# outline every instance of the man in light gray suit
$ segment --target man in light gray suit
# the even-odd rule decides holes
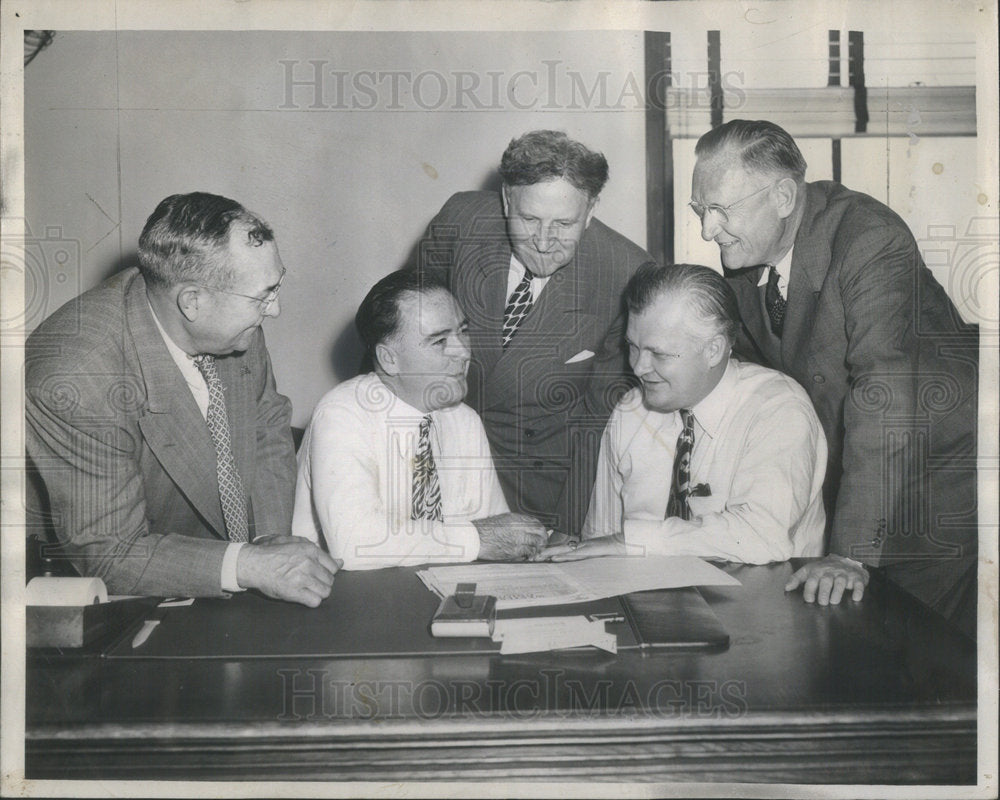
[[[127,269],[61,307],[32,333],[26,344],[26,442],[28,457],[43,480],[61,549],[82,575],[101,577],[113,594],[208,596],[247,589],[314,607],[329,595],[338,564],[314,544],[289,536],[295,483],[295,457],[289,424],[290,404],[276,389],[260,323],[280,313],[278,294],[285,271],[268,225],[233,200],[203,192],[166,197],[148,219],[139,241],[139,268]]]

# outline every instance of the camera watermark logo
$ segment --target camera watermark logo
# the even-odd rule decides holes
[[[15,282],[23,280],[23,307],[7,309],[0,321],[0,335],[20,337],[30,332],[54,310],[53,299],[56,287],[69,287],[71,291],[59,289],[58,296],[75,296],[81,292],[81,246],[79,240],[65,237],[60,226],[46,226],[42,235],[33,237],[29,232],[23,237],[4,236],[0,252],[0,276],[6,292]]]
[[[981,334],[997,333],[1000,323],[995,302],[1000,284],[1000,220],[995,217],[972,217],[962,233],[956,225],[931,225],[918,245],[925,262],[942,284],[967,321],[979,324]]]

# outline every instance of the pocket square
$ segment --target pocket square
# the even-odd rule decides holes
[[[585,349],[573,356],[564,363],[567,364],[571,364],[584,361],[594,357],[595,353],[587,349]]]

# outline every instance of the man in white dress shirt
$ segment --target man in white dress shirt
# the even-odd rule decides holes
[[[822,554],[825,520],[822,496],[826,451],[825,436],[807,395],[796,382],[779,372],[729,358],[739,319],[734,293],[721,275],[703,266],[677,265],[640,268],[625,289],[629,314],[627,333],[631,367],[642,384],[619,401],[603,434],[595,489],[580,543],[549,548],[540,556],[563,560],[629,552],[694,556],[746,563],[765,563]]]
[[[317,542],[322,534],[333,556],[343,561],[345,569],[368,569],[436,562],[465,562],[475,560],[519,560],[535,555],[546,542],[546,531],[534,517],[509,512],[491,457],[488,440],[478,415],[464,403],[470,354],[466,317],[443,283],[414,271],[399,271],[380,280],[365,297],[356,316],[356,326],[372,357],[374,371],[340,384],[320,399],[301,447],[292,533]]]

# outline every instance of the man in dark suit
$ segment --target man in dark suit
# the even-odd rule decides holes
[[[502,192],[466,192],[453,195],[430,224],[419,251],[420,268],[441,268],[469,320],[472,355],[467,402],[480,414],[486,429],[498,473],[511,511],[533,515],[554,530],[575,536],[582,527],[593,483],[601,434],[613,406],[626,387],[621,295],[624,285],[639,266],[652,260],[646,252],[593,217],[599,194],[609,176],[606,158],[557,131],[532,131],[510,142],[500,164]]]
[[[277,393],[260,323],[280,313],[278,293],[285,271],[268,225],[234,201],[208,193],[166,197],[148,219],[139,241],[139,268],[129,268],[60,308],[34,331],[26,343],[26,444],[29,458],[44,483],[61,549],[82,575],[102,577],[112,594],[219,595],[225,590],[257,589],[270,596],[314,606],[329,594],[338,564],[313,544],[289,536],[296,473],[288,399]]]
[[[802,587],[806,601],[838,603],[846,590],[861,600],[871,567],[884,567],[888,577],[974,635],[977,561],[976,440],[978,332],[962,321],[949,298],[924,265],[914,238],[901,219],[884,204],[830,181],[805,182],[805,161],[790,135],[771,122],[734,120],[705,134],[697,143],[691,207],[701,219],[703,238],[718,243],[723,265],[737,296],[744,329],[740,350],[755,360],[790,374],[807,390],[823,423],[830,450],[825,491],[831,525],[828,556],[797,571],[786,589]]]

